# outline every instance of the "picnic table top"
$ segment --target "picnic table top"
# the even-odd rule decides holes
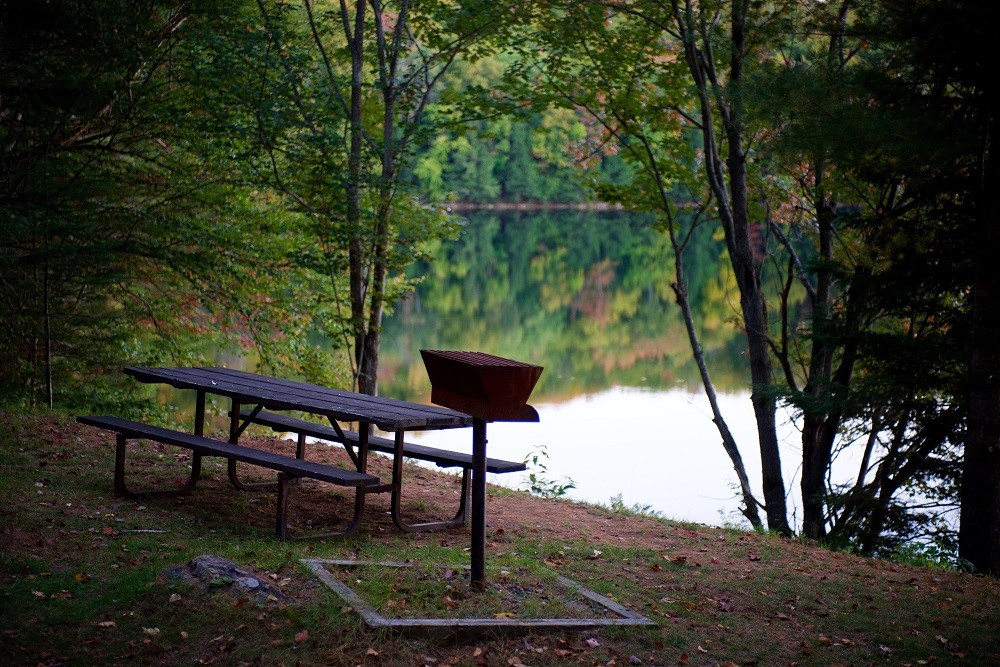
[[[124,372],[143,382],[168,384],[178,389],[192,389],[229,397],[240,404],[262,405],[264,409],[281,411],[295,410],[322,415],[338,421],[369,423],[384,431],[438,429],[471,426],[474,419],[469,415],[446,408],[363,394],[297,381],[266,376],[239,370],[216,367],[126,367]]]

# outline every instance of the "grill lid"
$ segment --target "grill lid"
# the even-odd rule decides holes
[[[431,402],[463,412],[486,421],[539,421],[537,411],[526,402],[542,372],[542,367],[481,352],[460,351],[420,350],[432,387]]]

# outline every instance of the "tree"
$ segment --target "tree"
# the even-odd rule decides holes
[[[291,235],[288,216],[275,209],[266,194],[238,188],[221,176],[226,161],[203,136],[194,113],[207,91],[194,89],[181,62],[193,27],[211,15],[212,3],[107,0],[82,11],[70,3],[4,4],[0,64],[0,132],[3,138],[0,220],[1,324],[7,344],[0,353],[7,399],[45,402],[109,400],[100,389],[117,381],[122,363],[198,360],[216,344],[221,349],[255,349],[265,361],[287,342],[301,339],[302,318],[292,314],[291,293],[272,278],[280,271],[293,284],[283,259]]]
[[[375,0],[339,4],[327,9],[307,0],[298,6],[258,1],[257,16],[264,29],[237,44],[217,43],[217,72],[235,64],[241,83],[229,90],[230,102],[221,106],[226,114],[242,109],[240,153],[265,181],[283,193],[293,208],[309,216],[318,252],[310,260],[324,267],[337,312],[332,326],[320,327],[335,339],[345,338],[350,346],[353,378],[359,391],[376,394],[381,325],[384,311],[408,288],[400,270],[419,257],[419,244],[451,231],[445,211],[423,204],[406,188],[413,147],[435,123],[449,118],[441,108],[430,112],[438,83],[459,55],[468,52],[496,23],[496,7],[474,3],[385,3]],[[346,274],[345,291],[337,283]]]
[[[157,157],[146,150],[154,134],[140,123],[147,101],[156,94],[155,82],[188,11],[183,5],[166,2],[108,2],[78,17],[67,3],[4,3],[0,28],[0,125],[3,146],[0,226],[3,297],[0,322],[6,341],[0,362],[11,395],[26,393],[29,400],[53,405],[59,382],[82,365],[93,364],[129,335],[106,296],[129,272],[130,266],[119,252],[143,214],[131,197],[121,195],[121,180],[129,180],[147,196],[153,183],[132,177],[141,168],[146,176],[156,173]]]
[[[796,408],[803,417],[802,503],[804,532],[817,539],[837,539],[869,553],[918,534],[922,523],[938,521],[906,496],[917,486],[946,499],[954,491],[955,454],[962,437],[964,402],[961,397],[964,296],[968,285],[961,220],[964,209],[950,173],[968,174],[967,137],[948,128],[962,125],[951,111],[927,104],[931,99],[899,58],[898,44],[871,27],[871,3],[759,5],[748,2],[589,3],[587,12],[573,11],[571,28],[560,30],[570,11],[561,7],[532,39],[545,44],[533,66],[554,96],[593,114],[643,174],[629,189],[609,188],[603,194],[661,212],[663,229],[674,237],[677,300],[688,321],[692,350],[700,357],[695,318],[685,306],[684,252],[687,234],[677,226],[676,206],[714,212],[723,233],[741,302],[741,325],[746,337],[763,474],[763,504],[770,528],[790,532],[774,422],[778,399]],[[850,448],[863,450],[855,484],[834,489],[829,476],[834,457]],[[735,469],[740,468],[738,447],[727,439],[723,419],[715,418]],[[951,261],[943,264],[934,259],[935,240],[955,246]],[[669,168],[678,162],[703,172],[700,184]],[[917,158],[920,146],[931,146],[940,168]],[[741,477],[747,509],[757,502]],[[695,149],[695,157],[684,163],[684,142]],[[687,93],[678,83],[681,69],[687,70]],[[702,373],[708,395],[713,393],[706,368]]]

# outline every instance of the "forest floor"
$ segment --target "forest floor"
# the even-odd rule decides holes
[[[535,497],[524,492],[490,486],[487,509],[487,595],[471,591],[461,574],[468,559],[468,528],[404,535],[390,523],[387,495],[370,497],[361,529],[351,539],[278,542],[273,536],[274,496],[268,491],[238,492],[229,486],[221,462],[207,458],[202,481],[191,497],[132,501],[111,495],[115,440],[110,434],[74,423],[70,417],[0,411],[0,665],[132,664],[327,665],[979,665],[1000,663],[1000,582],[980,576],[863,558],[776,536],[675,522],[636,512]],[[392,572],[352,568],[338,574],[386,617],[468,618],[471,610],[483,618],[530,619],[569,609],[552,575],[560,574],[656,622],[652,627],[615,627],[413,636],[371,627],[302,563],[303,559],[405,562],[422,567],[404,579]],[[292,526],[300,533],[320,533],[350,513],[354,498],[342,489],[305,481],[289,498]],[[404,507],[411,518],[447,518],[455,511],[458,477],[426,468],[407,467]],[[144,444],[130,448],[129,484],[135,489],[162,487],[184,478],[188,454],[175,448]],[[171,575],[200,555],[220,555],[274,587],[276,595],[260,600],[219,579],[200,587]],[[348,465],[340,449],[313,446],[308,457]],[[288,441],[251,434],[254,446],[288,450]],[[378,458],[371,472],[389,478],[388,459]]]

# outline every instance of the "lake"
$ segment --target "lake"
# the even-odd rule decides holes
[[[671,518],[712,525],[747,524],[738,511],[737,478],[724,451],[699,383],[680,315],[669,286],[674,271],[668,247],[646,218],[619,212],[560,212],[534,214],[482,212],[470,215],[458,240],[435,247],[436,262],[418,264],[412,277],[420,279],[416,292],[385,323],[379,393],[429,403],[430,388],[418,349],[479,350],[546,367],[531,399],[541,418],[539,423],[493,423],[488,426],[489,455],[519,461],[537,454],[547,471],[535,473],[555,484],[573,481],[568,498],[607,505],[613,502],[657,512]],[[740,445],[751,480],[760,488],[755,427],[742,360],[743,341],[730,322],[739,297],[728,289],[717,239],[696,239],[693,255],[707,259],[688,269],[706,353],[720,396],[723,413]],[[787,486],[797,485],[796,469],[801,456],[794,424],[788,417],[780,427]],[[467,430],[407,436],[415,441],[469,451],[472,445]],[[491,476],[490,482],[526,489],[527,474]]]

